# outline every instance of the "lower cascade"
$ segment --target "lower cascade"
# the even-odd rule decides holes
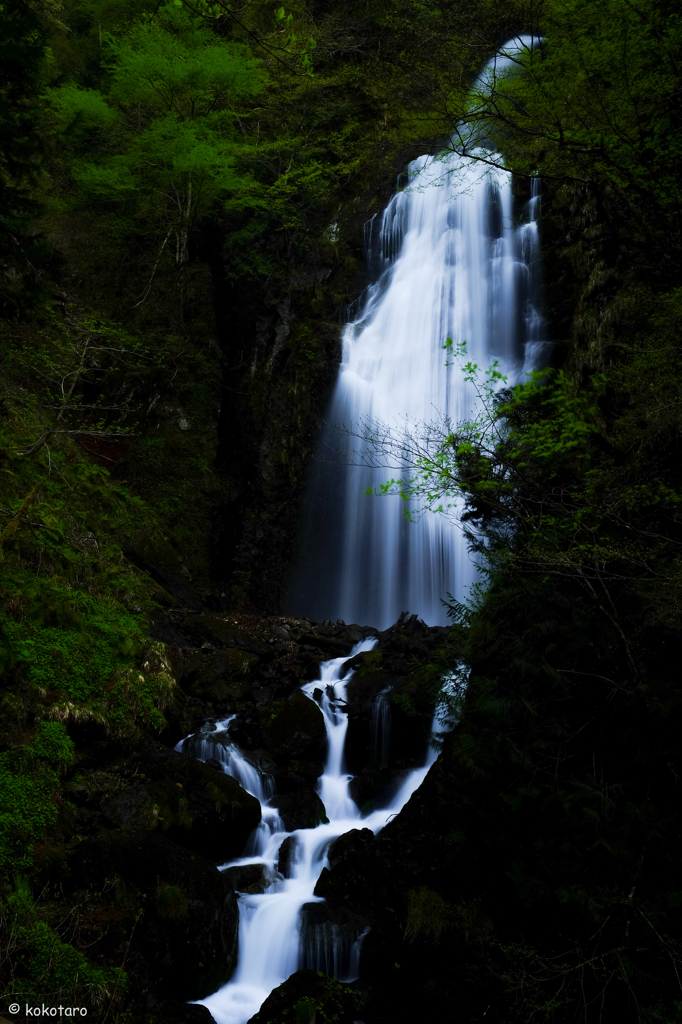
[[[406,803],[421,784],[438,753],[429,745],[422,768],[411,771],[382,807],[363,817],[348,788],[352,777],[344,771],[344,745],[349,720],[345,709],[346,687],[353,670],[341,677],[343,666],[358,653],[374,649],[375,637],[357,643],[350,654],[320,664],[320,678],[304,685],[301,690],[321,707],[327,735],[326,761],[317,788],[328,818],[325,824],[288,833],[270,801],[275,794],[272,780],[258,771],[229,739],[230,718],[217,723],[211,730],[185,738],[175,749],[221,767],[261,802],[262,821],[250,838],[243,856],[221,866],[221,870],[258,865],[263,871],[264,892],[254,894],[240,893],[239,960],[230,982],[202,1001],[219,1024],[245,1024],[257,1012],[269,993],[297,970],[306,966],[334,976],[343,981],[352,981],[359,976],[360,947],[366,930],[330,920],[324,913],[324,900],[314,895],[315,884],[327,862],[327,853],[333,840],[353,829],[362,828],[378,832]],[[450,728],[435,715],[432,727],[434,734]]]

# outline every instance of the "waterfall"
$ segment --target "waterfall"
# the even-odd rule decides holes
[[[321,664],[321,678],[301,687],[312,701],[316,690],[322,690],[320,702],[327,735],[327,751],[324,771],[318,783],[318,790],[330,821],[317,827],[287,833],[267,802],[273,794],[262,781],[251,784],[262,802],[263,820],[251,839],[245,856],[221,866],[224,868],[256,863],[264,866],[266,880],[272,880],[262,894],[240,894],[239,961],[233,976],[223,988],[202,1001],[219,1024],[244,1024],[256,1013],[269,993],[303,965],[325,970],[346,981],[357,978],[361,943],[364,936],[364,925],[334,921],[313,911],[324,901],[314,895],[315,884],[327,862],[327,853],[332,841],[351,829],[367,828],[376,833],[399,812],[423,780],[438,753],[429,746],[423,767],[410,772],[381,808],[364,817],[349,794],[350,775],[345,770],[343,750],[348,721],[345,709],[346,686],[353,672],[340,676],[348,657],[341,657]],[[229,743],[229,719],[223,737],[213,727],[178,744],[178,749],[216,758],[216,751],[224,750],[223,762],[230,775],[242,769],[238,749]],[[294,842],[286,878],[277,870],[280,847],[290,837]],[[377,641],[374,637],[356,644],[350,656],[373,649]],[[436,715],[433,725],[434,733],[444,730]]]
[[[397,473],[352,464],[359,442],[347,434],[369,420],[406,428],[448,416],[455,424],[472,416],[476,402],[474,390],[457,366],[448,366],[443,344],[449,336],[456,343],[467,341],[467,355],[484,370],[495,358],[513,382],[542,360],[544,322],[539,310],[538,183],[533,179],[531,199],[515,225],[510,173],[450,152],[416,159],[409,167],[407,188],[394,195],[383,214],[370,221],[366,231],[367,261],[373,280],[355,307],[358,313],[343,332],[342,362],[322,433],[306,497],[297,561],[287,599],[288,612],[388,627],[404,611],[416,612],[431,625],[448,623],[441,601],[449,591],[461,601],[478,575],[458,526],[436,515],[426,514],[416,524],[406,521],[401,497],[367,495]],[[494,69],[498,76],[511,61],[499,54],[478,79],[484,88]],[[520,37],[503,48],[502,55],[533,45],[532,37]]]
[[[467,356],[484,368],[495,358],[513,381],[543,360],[544,324],[539,309],[538,183],[515,224],[509,173],[448,152],[411,163],[408,184],[366,228],[367,258],[373,277],[343,335],[343,359],[319,450],[337,455],[334,464],[321,457],[311,481],[304,527],[305,542],[290,592],[289,606],[308,615],[388,626],[406,609],[434,624],[446,622],[440,600],[449,591],[461,599],[477,574],[456,526],[432,515],[408,524],[400,498],[371,498],[362,493],[383,483],[388,472],[354,465],[349,449],[337,457],[344,437],[339,424],[355,429],[366,419],[416,424],[447,415],[455,423],[473,415],[476,397],[456,366],[446,366],[445,339],[467,343]],[[350,675],[341,675],[346,656],[323,663],[320,678],[301,687],[311,700],[318,698],[327,734],[326,763],[317,787],[329,820],[324,824],[288,834],[271,802],[275,787],[229,739],[229,718],[183,741],[178,749],[220,766],[260,800],[264,815],[242,858],[221,867],[262,864],[266,889],[257,895],[240,893],[239,961],[231,980],[203,1002],[219,1024],[247,1024],[271,991],[300,967],[308,966],[350,981],[357,976],[365,923],[326,906],[313,892],[333,840],[353,828],[381,830],[419,787],[437,756],[437,741],[429,746],[422,768],[409,772],[380,808],[363,818],[350,793],[343,753],[347,728],[346,687]],[[373,759],[386,764],[390,721],[386,690],[374,703],[371,722]],[[518,37],[479,76],[482,87],[511,60],[505,55],[533,45],[532,37]],[[454,727],[446,708],[435,710],[433,736]],[[375,638],[357,644],[350,656],[374,648]]]

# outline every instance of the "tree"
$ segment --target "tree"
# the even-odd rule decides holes
[[[191,232],[220,199],[239,194],[244,206],[256,202],[250,178],[236,167],[247,149],[239,129],[239,105],[252,100],[263,88],[264,74],[242,45],[219,38],[203,20],[170,2],[144,21],[137,22],[121,36],[109,35],[105,40],[109,78],[107,95],[69,83],[53,91],[52,98],[57,117],[57,134],[64,144],[74,147],[69,169],[80,189],[78,200],[133,205],[139,230],[155,239],[150,275],[139,301],[145,300],[162,256],[171,239],[177,269],[187,265]]]
[[[39,406],[45,418],[38,428],[38,436],[24,443],[17,453],[22,456],[33,456],[49,446],[52,439],[69,436],[79,440],[91,439],[94,443],[121,441],[132,436],[134,420],[141,415],[141,403],[136,391],[152,369],[152,362],[138,341],[127,336],[121,329],[99,317],[80,313],[70,308],[62,325],[60,344],[33,351],[26,359],[27,367],[41,383],[42,401]]]
[[[36,264],[40,250],[33,225],[39,209],[30,189],[38,175],[41,146],[37,123],[41,67],[45,50],[44,28],[36,11],[30,4],[10,0],[0,8],[0,308],[5,315],[29,306],[36,295],[38,272]]]

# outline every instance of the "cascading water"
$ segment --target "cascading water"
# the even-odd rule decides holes
[[[271,834],[282,829],[283,825],[276,809],[270,806],[270,801],[275,793],[274,779],[259,770],[230,739],[228,732],[230,722],[237,716],[233,715],[224,720],[209,724],[202,730],[185,738],[176,745],[176,750],[199,760],[211,763],[236,779],[243,788],[261,802],[261,822],[250,838],[246,853],[258,856],[265,847]]]
[[[350,829],[367,828],[377,833],[405,804],[418,787],[438,754],[429,747],[423,767],[410,772],[384,806],[363,818],[349,791],[350,776],[345,772],[343,750],[348,721],[345,709],[346,685],[353,672],[341,678],[341,671],[348,658],[342,657],[321,664],[321,678],[302,687],[311,700],[316,690],[323,690],[320,702],[327,734],[327,760],[317,788],[330,821],[315,828],[286,833],[276,812],[268,805],[273,792],[270,780],[259,772],[229,740],[229,719],[182,741],[177,749],[203,760],[221,761],[225,772],[239,778],[246,789],[262,801],[263,820],[249,842],[246,855],[222,867],[263,864],[266,879],[272,880],[261,895],[240,894],[239,963],[229,983],[203,1002],[219,1024],[244,1024],[256,1013],[269,993],[302,965],[329,971],[345,981],[357,977],[363,929],[353,931],[328,920],[311,929],[310,922],[301,922],[301,909],[324,901],[314,895],[315,884],[327,862],[327,852],[332,842]],[[281,844],[290,837],[294,843],[286,878],[277,870]],[[375,637],[355,645],[350,657],[375,647]],[[444,729],[434,717],[434,732]]]
[[[385,483],[390,471],[354,465],[352,433],[369,421],[409,427],[447,416],[455,423],[470,418],[475,408],[475,392],[457,366],[446,367],[445,339],[467,343],[467,355],[484,369],[496,358],[511,381],[539,363],[544,325],[540,314],[537,224],[539,197],[536,180],[523,225],[514,226],[510,173],[452,153],[415,160],[409,167],[409,187],[393,197],[382,216],[371,221],[367,233],[368,263],[375,278],[358,304],[359,316],[345,327],[341,365],[306,498],[297,563],[287,601],[287,611],[321,620],[340,618],[387,628],[406,609],[434,625],[448,622],[441,601],[449,591],[461,601],[477,575],[459,528],[438,516],[426,515],[415,524],[405,520],[405,505],[398,496],[370,497],[365,493]],[[530,36],[511,41],[480,75],[481,88],[512,63],[511,56],[535,42]]]
[[[483,367],[496,358],[512,380],[540,362],[544,325],[538,308],[538,184],[534,181],[524,224],[513,226],[510,175],[453,154],[420,159],[410,166],[410,188],[394,196],[383,215],[367,226],[368,258],[376,277],[359,303],[359,317],[345,329],[342,364],[321,446],[331,452],[339,450],[338,424],[352,429],[370,418],[390,423],[403,416],[408,425],[446,416],[455,422],[472,416],[474,396],[455,367],[446,368],[445,338],[467,342],[467,355]],[[348,721],[345,706],[347,677],[339,677],[346,658],[338,658],[321,665],[321,678],[302,687],[311,700],[318,689],[327,733],[327,761],[318,788],[329,822],[287,834],[276,810],[270,806],[274,785],[229,740],[229,719],[182,742],[177,749],[221,766],[262,802],[263,819],[250,840],[244,857],[222,867],[262,864],[267,888],[259,895],[240,895],[239,963],[230,982],[203,1002],[219,1024],[246,1024],[270,992],[300,967],[309,966],[351,981],[358,973],[363,928],[346,927],[325,914],[313,892],[333,840],[354,827],[379,831],[420,786],[438,752],[430,746],[423,767],[408,774],[383,808],[363,818],[351,797],[343,758]],[[307,556],[301,558],[289,601],[291,608],[319,618],[332,617],[387,626],[406,608],[433,624],[444,622],[441,599],[448,590],[461,599],[475,575],[459,530],[436,517],[423,517],[416,526],[405,521],[400,498],[370,499],[362,492],[383,483],[387,472],[353,465],[350,457],[331,464],[321,461],[311,485],[304,528]],[[378,696],[372,715],[373,758],[380,766],[386,763],[390,718],[385,692]],[[534,45],[531,37],[518,37],[480,75],[482,87],[521,49]],[[287,870],[278,871],[283,842],[289,844]],[[376,639],[357,644],[351,655],[373,649]],[[433,733],[446,731],[454,722],[440,723],[434,716]]]
[[[388,686],[378,694],[373,703],[370,726],[373,760],[377,768],[382,768],[388,763],[391,717],[391,713],[388,695],[392,687]]]

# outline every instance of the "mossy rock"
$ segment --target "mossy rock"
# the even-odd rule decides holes
[[[160,833],[120,830],[78,844],[70,860],[72,886],[99,890],[117,880],[119,916],[125,912],[119,893],[125,892],[125,902],[137,924],[133,929],[126,925],[130,939],[130,962],[134,967],[133,985],[140,986],[153,996],[182,1000],[203,999],[227,981],[235,965],[237,955],[238,911],[236,898],[230,882],[205,858],[179,846]],[[111,916],[111,910],[102,905],[102,914]],[[135,912],[136,904],[144,913]]]
[[[116,794],[101,807],[107,816],[115,824],[138,830],[142,829],[164,833],[183,846],[196,851],[216,861],[224,861],[241,853],[250,834],[260,821],[261,813],[259,802],[242,788],[233,778],[182,754],[172,751],[150,741],[135,758],[139,781]]]
[[[148,574],[164,596],[158,602],[165,606],[174,606],[178,604],[192,608],[200,608],[201,601],[191,583],[188,570],[178,553],[170,543],[157,533],[145,530],[123,541],[122,549],[127,559],[140,569]]]
[[[364,1003],[362,994],[351,986],[314,970],[299,970],[269,995],[256,1015],[247,1024],[332,1024],[353,1024],[360,1014]]]
[[[275,761],[284,763],[296,758],[307,759],[316,759],[322,756],[326,740],[326,733],[323,716],[319,707],[300,690],[296,690],[289,699],[265,705],[258,709],[260,725],[266,748]]]
[[[189,615],[176,623],[179,632],[191,640],[199,646],[207,642],[221,649],[237,649],[250,652],[266,660],[271,660],[274,655],[271,644],[253,637],[238,628],[234,623],[223,617],[207,614]]]
[[[303,828],[314,828],[323,823],[328,823],[325,806],[316,791],[311,787],[305,787],[298,790],[275,796],[272,801],[277,808],[282,819],[287,833]]]
[[[182,658],[176,658],[174,665],[180,677],[180,684],[184,692],[205,701],[245,700],[250,693],[252,685],[252,673],[261,660],[257,655],[244,650],[234,648],[213,652],[208,655],[202,651],[182,651]]]

